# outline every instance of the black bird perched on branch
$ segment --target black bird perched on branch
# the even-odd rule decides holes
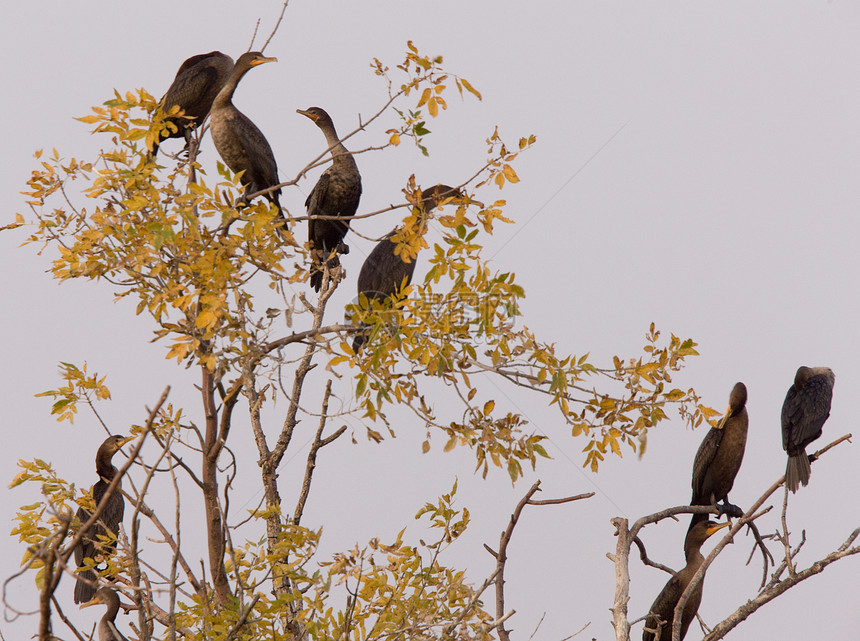
[[[796,492],[800,484],[807,486],[811,472],[810,461],[805,449],[808,444],[821,436],[822,428],[830,413],[835,376],[831,368],[802,366],[797,369],[794,383],[789,389],[782,408],[781,418],[783,447],[788,456],[785,478],[786,485],[792,492]]]
[[[107,605],[107,610],[98,625],[98,641],[127,641],[126,637],[119,632],[115,624],[115,620],[119,610],[120,604],[120,600],[114,590],[106,587],[101,587],[95,594],[94,598],[79,606],[82,608],[100,604]]]
[[[748,430],[749,420],[746,408],[747,390],[743,382],[737,382],[731,392],[727,412],[718,425],[707,433],[698,450],[694,460],[692,479],[692,492],[691,505],[712,505],[718,508],[721,514],[738,517],[742,516],[742,510],[728,503],[728,496],[743,459]],[[707,521],[707,514],[693,514],[690,527],[699,521]],[[723,506],[716,505],[722,500]]]
[[[392,238],[398,233],[396,228],[383,238],[370,253],[363,264],[358,277],[357,286],[359,296],[363,295],[369,300],[382,300],[394,296],[403,288],[410,284],[415,269],[417,256],[410,259],[396,253],[397,242]],[[421,191],[421,204],[419,208],[422,216],[421,225],[425,224],[422,217],[442,204],[461,201],[464,195],[457,189],[442,183]],[[358,351],[366,340],[365,333],[357,333],[353,341],[353,350]]]
[[[349,229],[349,221],[357,209],[362,191],[360,173],[353,157],[339,140],[332,119],[326,111],[317,106],[296,112],[309,118],[322,130],[332,156],[332,165],[323,172],[308,197],[305,204],[309,216],[331,216],[345,219],[341,220],[312,218],[309,222],[309,237],[311,253],[310,283],[314,290],[319,291],[322,284],[324,264],[331,270],[339,265],[338,253],[348,254],[349,248],[342,242]]]
[[[660,638],[665,641],[671,640],[675,609],[683,593],[704,561],[701,551],[701,546],[711,535],[720,529],[729,525],[728,521],[720,524],[709,521],[698,521],[687,533],[684,546],[686,561],[686,565],[668,581],[652,605],[647,616],[642,637],[643,641],[653,641],[658,638],[655,632],[660,629]],[[682,613],[680,639],[684,638],[691,622],[695,616],[701,603],[703,590],[704,577],[690,594]]]
[[[88,558],[95,561],[98,554],[105,555],[111,554],[116,545],[115,539],[119,531],[119,525],[122,520],[124,511],[124,500],[118,484],[115,490],[107,499],[106,505],[97,522],[81,539],[74,552],[76,564],[80,569]],[[111,482],[118,471],[112,464],[112,456],[132,438],[115,435],[107,438],[98,449],[95,460],[99,479],[92,488],[93,499],[96,507],[101,503]],[[96,592],[96,575],[92,570],[87,569],[78,571],[74,594],[75,603],[83,603],[91,600]],[[82,525],[91,517],[91,513],[82,507],[77,510],[76,516]],[[102,543],[98,537],[108,537],[108,531],[113,537],[112,543]]]
[[[237,203],[248,204],[248,197],[252,194],[272,187],[278,184],[278,172],[275,157],[266,138],[253,122],[233,105],[232,98],[239,82],[250,69],[261,64],[277,61],[275,57],[265,57],[259,52],[248,52],[239,57],[224,85],[213,101],[210,117],[210,125],[212,138],[219,155],[234,174],[242,173],[240,180],[245,189],[244,194]],[[279,218],[283,220],[279,199],[281,191],[279,188],[265,194],[266,198],[276,207]]]
[[[185,60],[180,67],[171,85],[159,103],[159,108],[164,114],[177,106],[185,112],[182,117],[167,116],[164,121],[165,127],[150,148],[151,155],[155,156],[161,142],[167,139],[184,137],[186,142],[185,149],[189,147],[193,130],[198,127],[209,113],[215,98],[227,80],[233,66],[233,59],[217,50],[206,54],[199,54]],[[173,132],[166,126],[169,122],[177,129]]]

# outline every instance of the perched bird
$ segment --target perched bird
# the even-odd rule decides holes
[[[748,430],[749,420],[746,408],[747,390],[743,382],[737,382],[731,392],[727,411],[717,427],[710,429],[701,443],[694,460],[692,479],[692,492],[691,505],[712,505],[718,508],[721,514],[737,517],[742,516],[742,510],[728,503],[728,496],[743,459]],[[691,527],[698,521],[708,520],[706,514],[694,514],[691,523]],[[717,505],[722,500],[723,506]]]
[[[97,556],[111,554],[116,545],[115,538],[119,531],[119,525],[122,520],[124,511],[124,501],[119,484],[114,492],[110,495],[97,523],[82,537],[74,552],[76,564],[80,569],[88,558],[95,561]],[[107,438],[98,449],[95,460],[99,479],[92,488],[93,499],[96,506],[100,504],[111,482],[118,471],[112,464],[112,456],[132,438],[115,435]],[[74,594],[75,603],[83,603],[92,599],[96,591],[96,575],[91,569],[78,571]],[[82,525],[92,516],[90,512],[82,507],[75,513]],[[114,541],[110,544],[105,544],[99,541],[99,536],[108,536],[108,531],[113,535]]]
[[[397,244],[393,239],[399,230],[395,229],[384,237],[371,252],[363,264],[357,280],[358,296],[364,295],[369,300],[382,300],[394,296],[404,287],[410,284],[415,269],[417,256],[409,260],[396,253]],[[444,203],[461,201],[463,196],[457,189],[443,184],[439,184],[421,191],[421,198],[420,213],[424,215]],[[366,341],[365,333],[357,333],[353,341],[353,350],[357,351]]]
[[[245,189],[244,193],[237,204],[247,204],[250,195],[278,184],[278,173],[276,161],[270,145],[262,133],[253,122],[233,105],[232,98],[239,82],[250,69],[261,64],[277,61],[275,57],[265,57],[259,52],[248,52],[239,57],[225,83],[213,102],[210,114],[210,128],[213,141],[218,152],[224,162],[234,174],[242,173],[240,180]],[[266,198],[276,207],[278,216],[286,228],[279,202],[280,188],[265,194]]]
[[[186,142],[185,149],[189,147],[193,130],[198,127],[209,113],[214,100],[226,81],[233,67],[233,59],[217,50],[210,53],[195,55],[182,63],[171,85],[159,103],[159,109],[165,113],[177,106],[185,113],[180,117],[166,117],[164,122],[173,124],[176,129],[175,133],[165,126],[150,149],[151,154],[155,156],[162,141],[166,139],[184,137]]]
[[[80,606],[82,608],[100,604],[107,605],[107,611],[99,622],[97,630],[98,634],[98,641],[128,641],[126,637],[119,632],[115,624],[115,620],[119,610],[120,604],[120,600],[114,590],[106,587],[101,587],[95,594],[93,598]]]
[[[686,565],[668,581],[652,605],[646,618],[642,639],[646,641],[654,641],[659,638],[665,641],[671,640],[675,609],[683,593],[704,560],[701,550],[703,543],[714,533],[720,529],[729,526],[728,521],[720,524],[709,521],[698,521],[687,533],[684,546],[686,561]],[[684,638],[691,622],[695,616],[701,603],[705,577],[690,594],[682,613],[680,639]],[[657,630],[661,631],[659,637],[655,634]]]
[[[786,485],[792,492],[796,492],[800,484],[807,486],[811,472],[810,461],[805,449],[808,444],[821,436],[822,428],[830,413],[835,376],[831,368],[802,366],[797,369],[794,383],[789,389],[782,408],[781,419],[783,447],[788,456],[785,478]]]
[[[339,140],[332,119],[326,111],[317,106],[296,112],[309,118],[322,130],[332,155],[332,165],[323,172],[306,200],[305,204],[309,216],[331,216],[345,219],[341,220],[312,218],[309,222],[309,237],[312,262],[310,270],[310,283],[314,290],[319,291],[322,285],[324,264],[331,270],[339,265],[338,253],[348,254],[349,248],[342,242],[349,229],[349,221],[357,210],[362,192],[361,179],[355,160]]]

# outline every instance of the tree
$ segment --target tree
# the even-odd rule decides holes
[[[117,95],[82,120],[110,138],[109,147],[93,161],[65,160],[56,152],[33,174],[28,191],[37,228],[29,238],[56,251],[55,278],[107,281],[152,319],[156,339],[168,344],[168,356],[201,374],[197,408],[176,408],[162,395],[142,424],[132,458],[137,476],[128,500],[135,512],[125,524],[130,534],[111,567],[139,609],[141,637],[183,634],[211,637],[344,637],[481,638],[504,629],[504,615],[487,613],[479,601],[481,591],[438,557],[469,525],[469,512],[454,508],[454,490],[418,511],[440,534],[424,544],[397,537],[385,545],[376,540],[321,562],[316,550],[321,531],[302,524],[319,454],[347,431],[331,424],[344,411],[362,420],[368,438],[381,442],[396,434],[402,418],[426,427],[425,451],[436,441],[445,449],[470,448],[482,473],[501,466],[514,482],[546,455],[539,435],[529,432],[528,422],[474,381],[481,373],[547,398],[586,450],[584,464],[596,471],[607,452],[642,451],[648,430],[666,418],[665,407],[675,404],[694,426],[715,415],[693,392],[670,387],[671,377],[695,351],[695,343],[672,336],[663,344],[655,327],[649,327],[644,354],[599,368],[585,356],[564,355],[514,321],[523,292],[512,274],[494,271],[482,256],[482,242],[505,218],[502,199],[485,205],[448,206],[430,215],[438,226],[427,277],[389,307],[360,302],[351,319],[371,326],[369,342],[358,355],[348,346],[355,324],[324,322],[329,300],[343,283],[341,274],[329,273],[318,299],[309,299],[304,288],[309,262],[306,248],[293,234],[305,217],[290,211],[290,232],[280,235],[268,205],[260,198],[247,208],[235,209],[237,182],[221,165],[216,185],[205,182],[214,160],[196,156],[159,165],[145,156],[146,142],[160,126],[152,96],[142,90]],[[404,60],[392,70],[377,60],[373,66],[388,90],[377,114],[343,138],[368,142],[354,154],[390,153],[408,139],[429,154],[427,119],[445,116],[452,83],[462,94],[480,96],[468,81],[444,69],[442,57],[424,56],[410,43]],[[80,524],[73,521],[75,492],[49,464],[26,462],[16,482],[39,482],[47,499],[21,512],[20,536],[28,545],[26,557],[42,588],[42,634],[50,633],[51,597],[63,575]],[[232,455],[231,444],[243,436],[234,429],[244,405],[258,455],[264,501],[247,522],[228,522],[233,477],[254,464]],[[512,163],[535,142],[526,135],[511,150],[494,129],[487,139],[488,155],[458,186],[482,198],[518,179]],[[109,395],[104,378],[77,365],[62,365],[63,386],[50,391],[57,416],[70,419],[82,403],[97,411],[96,401]],[[183,506],[199,497],[206,509],[208,578],[180,545],[181,529],[167,525]],[[359,215],[358,219],[404,208],[402,252],[415,256],[430,245],[420,210],[419,182],[405,184],[405,204]],[[293,436],[312,424],[312,443],[299,492],[284,501],[277,476],[286,455],[298,448]],[[289,190],[326,159],[323,152],[281,187]],[[175,488],[175,505],[153,504],[157,487]],[[141,541],[152,535],[165,541],[163,554],[142,549]],[[331,399],[350,400],[345,410],[330,411]],[[443,409],[428,399],[444,396]]]

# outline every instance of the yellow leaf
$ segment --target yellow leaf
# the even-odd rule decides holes
[[[465,89],[466,89],[480,100],[482,100],[482,96],[480,92],[475,89],[466,79],[460,77],[460,81]]]
[[[495,177],[494,182],[499,186],[497,187],[502,188],[505,182],[505,178],[503,174],[502,173],[498,173]]]
[[[503,168],[503,172],[508,181],[512,183],[515,183],[519,181],[519,179],[516,173],[511,166],[506,164]]]
[[[427,104],[429,113],[432,117],[436,117],[438,113],[438,107],[437,98],[431,98]]]
[[[395,133],[391,135],[390,140],[390,144],[394,145],[395,146],[399,145],[400,141],[400,137],[399,134]]]
[[[198,328],[202,328],[207,327],[214,325],[217,320],[217,315],[210,310],[205,310],[200,313],[197,318],[195,323]]]
[[[417,108],[423,106],[431,97],[432,93],[430,88],[425,88],[419,101],[417,104]]]
[[[446,444],[443,449],[444,452],[448,452],[452,450],[456,445],[457,441],[457,437],[456,436],[452,436]],[[429,449],[429,445],[428,443],[428,447]]]
[[[430,451],[430,445],[429,441],[425,440],[422,445],[422,452],[426,454],[426,453]]]
[[[492,399],[485,404],[483,409],[483,413],[485,416],[489,416],[492,411],[493,411],[495,403]]]

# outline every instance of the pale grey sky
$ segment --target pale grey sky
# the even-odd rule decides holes
[[[537,134],[537,145],[516,162],[521,181],[501,192],[517,225],[500,226],[487,254],[504,271],[514,270],[526,291],[523,322],[562,350],[603,359],[637,355],[649,324],[698,342],[700,354],[675,380],[680,387],[694,386],[712,407],[723,409],[733,384],[742,379],[749,389],[750,434],[744,463],[730,498],[747,506],[784,471],[778,412],[798,364],[830,366],[836,374],[833,410],[820,445],[856,428],[851,408],[860,384],[860,302],[856,285],[860,268],[860,5],[850,2],[659,3],[359,2],[292,0],[280,31],[266,52],[280,61],[253,71],[242,82],[234,101],[267,135],[286,180],[322,149],[322,136],[294,110],[318,104],[330,112],[343,135],[382,103],[385,88],[368,67],[373,56],[396,65],[411,38],[424,53],[444,54],[446,67],[467,78],[483,93],[483,103],[449,96],[449,111],[430,125],[429,159],[410,149],[359,158],[364,188],[360,213],[396,202],[410,172],[423,184],[456,181],[479,165],[494,125],[511,144],[521,135]],[[543,478],[544,498],[598,490],[586,503],[526,510],[509,550],[507,603],[518,612],[510,624],[523,641],[547,612],[536,638],[557,641],[592,622],[580,638],[610,639],[612,516],[638,517],[688,500],[690,468],[703,431],[690,432],[677,417],[651,434],[646,459],[610,460],[597,476],[581,471],[581,442],[572,438],[543,400],[515,393],[487,379],[485,391],[514,406],[550,439],[553,458],[512,489],[503,471],[481,481],[468,451],[442,454],[438,437],[430,455],[419,455],[424,426],[403,423],[398,440],[380,445],[341,443],[323,458],[305,524],[327,524],[322,548],[331,552],[377,536],[391,539],[404,524],[418,538],[414,512],[460,477],[461,503],[473,512],[473,526],[449,559],[467,565],[476,584],[490,572],[491,560],[480,544],[495,545],[514,505],[535,478]],[[279,11],[280,2],[185,2],[178,20],[174,2],[13,3],[2,22],[5,133],[1,185],[6,222],[26,208],[19,194],[35,164],[33,150],[55,147],[66,157],[86,157],[105,144],[74,119],[119,91],[143,87],[160,97],[185,57],[217,49],[236,57],[247,48],[258,16],[265,37]],[[70,427],[49,417],[50,402],[32,395],[57,386],[57,362],[83,363],[107,376],[114,395],[104,413],[116,431],[140,422],[167,382],[174,385],[173,401],[197,409],[190,385],[197,377],[164,360],[164,346],[149,344],[152,326],[126,302],[115,304],[110,286],[80,283],[56,284],[44,272],[52,256],[19,246],[24,233],[3,233],[5,359],[3,468],[11,480],[17,458],[44,457],[83,488],[93,482],[92,458],[103,433],[87,415]],[[729,639],[854,639],[860,622],[858,559],[840,562],[761,610],[729,635]],[[857,445],[843,445],[814,466],[810,485],[791,499],[792,534],[807,530],[805,565],[838,546],[860,522]],[[701,615],[711,626],[757,592],[760,561],[744,567],[750,541],[744,537],[720,557],[708,575]],[[685,524],[665,522],[643,534],[653,558],[680,568]],[[644,614],[667,576],[632,562],[630,618]],[[36,500],[25,490],[2,492],[2,512],[10,528],[15,507]],[[345,269],[355,276],[371,244],[353,237]],[[281,198],[297,216],[317,174]],[[36,624],[34,620],[0,624],[5,639],[26,638]],[[15,572],[22,550],[9,538],[0,573]],[[359,231],[378,236],[397,223],[394,217],[369,221]],[[247,434],[235,433],[236,449],[254,457]],[[202,159],[214,175],[215,151],[207,140]],[[355,296],[352,282],[337,293],[341,303]],[[763,532],[776,528],[775,513],[759,522]],[[73,611],[76,621],[89,621],[100,613]],[[489,187],[478,195],[485,202],[497,194]]]

